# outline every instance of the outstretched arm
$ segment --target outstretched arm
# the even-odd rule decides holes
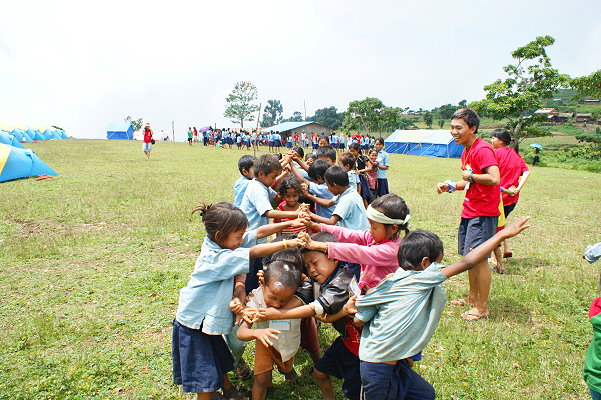
[[[520,233],[529,227],[529,225],[525,225],[530,217],[521,217],[512,224],[506,227],[493,236],[493,237],[469,252],[463,259],[444,268],[441,271],[445,276],[450,277],[465,271],[471,269],[487,257],[487,255],[495,249],[503,240],[508,239]]]
[[[291,220],[283,222],[264,225],[256,229],[257,239],[260,239],[269,236],[282,230],[288,228],[297,228],[305,224],[296,218],[295,220]]]
[[[294,239],[286,240],[275,242],[259,244],[254,246],[249,249],[249,254],[251,259],[265,256],[290,247],[298,247],[299,243],[298,239]]]

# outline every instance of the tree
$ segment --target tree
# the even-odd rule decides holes
[[[508,129],[513,130],[513,135],[518,141],[527,135],[536,136],[546,132],[537,126],[538,122],[544,120],[546,116],[529,115],[542,106],[542,99],[551,98],[556,90],[563,84],[567,82],[568,77],[559,73],[557,69],[552,68],[551,61],[544,50],[556,40],[550,36],[541,36],[526,45],[515,50],[511,54],[517,63],[508,65],[503,68],[508,77],[504,79],[499,79],[483,88],[487,93],[485,99],[471,103],[470,107],[481,113],[486,114],[497,120],[508,119]]]
[[[431,112],[436,116],[441,119],[447,120],[450,119],[454,112],[459,108],[458,106],[454,106],[450,104],[448,104],[432,109]]]
[[[438,122],[439,127],[442,129],[443,129],[445,122],[445,120],[444,119],[440,119]]]
[[[570,79],[570,86],[575,89],[579,91],[580,98],[585,97],[589,97],[595,99],[601,99],[601,70],[597,70],[597,71],[590,74],[590,75],[577,78]]]
[[[350,102],[343,125],[345,130],[351,130],[378,131],[381,129],[380,124],[380,117],[382,112],[385,107],[382,101],[376,98],[370,98],[368,97],[363,100],[358,100]]]
[[[460,101],[458,104],[459,107],[462,108],[466,108],[467,106],[467,100],[463,99],[465,100]]]
[[[123,120],[127,123],[130,123],[135,131],[139,131],[142,128],[143,124],[143,120],[142,118],[134,119],[130,116],[128,116]]]
[[[424,121],[429,128],[432,128],[433,120],[433,116],[431,112],[430,111],[426,111],[423,115]]]
[[[224,113],[224,117],[231,118],[233,123],[237,123],[243,128],[244,121],[253,121],[252,114],[259,110],[259,106],[252,102],[257,99],[258,90],[251,82],[240,81],[242,82],[237,82],[233,90],[226,99],[227,105]]]
[[[303,115],[301,112],[297,111],[296,111],[294,112],[293,112],[292,116],[286,119],[283,119],[282,122],[298,122],[303,121]]]
[[[331,107],[323,108],[316,110],[314,115],[308,119],[320,124],[328,127],[334,130],[338,129],[341,126],[344,119],[344,113],[338,113],[336,107],[332,106]]]
[[[263,111],[263,117],[261,123],[261,127],[267,127],[272,126],[281,122],[282,120],[283,106],[279,100],[268,100],[266,105]]]

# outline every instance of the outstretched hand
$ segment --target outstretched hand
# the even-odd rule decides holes
[[[448,192],[449,188],[449,185],[445,183],[438,183],[437,186],[437,193],[440,194],[444,192]]]
[[[270,308],[259,308],[256,315],[255,319],[258,321],[264,321],[268,320],[281,319],[281,312],[274,308],[268,307]]]
[[[357,298],[356,296],[351,296],[347,302],[343,307],[343,310],[348,314],[355,314],[359,311],[356,307],[355,302]]]
[[[522,232],[523,230],[528,229],[531,225],[525,225],[530,218],[530,216],[526,216],[520,218],[511,224],[507,226],[501,231],[507,239],[515,236]]]
[[[281,331],[269,328],[265,328],[267,329],[256,329],[254,333],[255,335],[256,340],[257,340],[261,341],[263,345],[267,346],[265,347],[273,346],[273,344],[269,339],[271,338],[276,340],[280,339],[275,335],[280,334],[281,334]]]

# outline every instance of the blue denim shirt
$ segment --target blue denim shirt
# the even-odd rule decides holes
[[[199,255],[187,286],[181,289],[176,319],[180,324],[193,329],[198,329],[202,326],[202,332],[212,335],[229,334],[234,322],[234,315],[228,307],[233,295],[233,288],[234,276],[248,272],[250,260],[249,248],[256,244],[257,239],[256,230],[245,232],[243,245],[234,250],[224,249],[207,237],[205,238]]]

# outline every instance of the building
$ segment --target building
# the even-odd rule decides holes
[[[575,117],[575,122],[578,123],[583,123],[592,122],[592,113],[577,113]]]
[[[539,109],[533,113],[536,115],[546,115],[550,118],[552,116],[556,116],[559,114],[557,110],[554,108],[541,108],[543,109]]]
[[[550,116],[549,121],[550,122],[560,124],[566,123],[567,121],[573,117],[573,113],[569,112],[567,113],[559,113],[558,115],[554,115]]]
[[[583,103],[586,105],[599,105],[601,104],[601,100],[599,99],[588,99],[583,101]]]
[[[300,121],[296,122],[284,122],[270,127],[262,128],[263,132],[276,132],[282,134],[283,138],[287,138],[295,134],[300,134],[304,131],[308,135],[315,133],[322,135],[330,135],[334,132],[332,129],[321,124],[311,121]]]

